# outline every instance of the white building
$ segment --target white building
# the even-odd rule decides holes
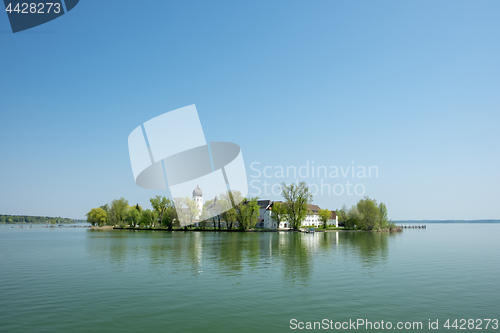
[[[292,227],[288,221],[279,222],[281,223],[278,227],[277,224],[272,218],[272,207],[274,202],[270,200],[258,200],[259,208],[259,219],[256,225],[256,228],[274,229],[278,228],[281,229],[288,229]],[[316,205],[308,205],[309,213],[306,217],[306,219],[302,222],[302,226],[307,227],[317,227],[322,225],[321,221],[318,214],[320,207]],[[338,228],[338,218],[335,211],[333,209],[331,212],[331,216],[327,223],[329,225],[334,225]]]
[[[273,203],[273,201],[269,200],[258,200],[257,202],[259,206],[259,218],[255,228],[259,228],[272,229],[278,228],[276,222],[272,220],[271,215],[271,207]]]

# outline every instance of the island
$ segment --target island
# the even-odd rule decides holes
[[[162,230],[171,231],[178,230],[191,231],[195,230],[210,231],[277,231],[281,230],[296,231],[356,230],[371,231],[399,232],[403,229],[388,219],[387,209],[384,203],[378,204],[376,200],[366,197],[362,199],[348,210],[345,205],[339,210],[329,210],[312,204],[313,197],[306,182],[288,184],[282,183],[282,201],[262,200],[255,198],[243,198],[238,191],[224,193],[204,202],[202,189],[197,186],[193,191],[192,198],[175,198],[171,200],[163,196],[158,195],[150,199],[151,208],[144,209],[138,204],[130,206],[128,200],[122,198],[113,200],[110,204],[106,204],[92,209],[86,214],[87,220],[94,228],[111,227],[117,229],[140,230]]]

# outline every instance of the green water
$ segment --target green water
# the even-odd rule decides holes
[[[429,319],[439,319],[440,326],[448,319],[500,319],[500,224],[429,224],[426,230],[406,230],[400,234],[350,232],[305,234],[289,233],[250,233],[94,231],[81,228],[13,228],[7,225],[0,226],[0,332],[291,332],[290,319],[306,322],[327,319],[341,322],[359,319],[396,322],[421,321],[424,329],[392,331],[419,332],[437,332],[427,328]],[[478,330],[448,330],[440,327],[439,332],[446,331],[474,332]],[[482,332],[500,332],[491,326],[486,330],[483,324]]]

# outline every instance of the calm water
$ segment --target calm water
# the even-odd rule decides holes
[[[0,332],[256,332],[290,332],[290,320],[319,321],[325,318],[337,321],[362,318],[374,321],[422,321],[425,329],[408,331],[428,332],[428,319],[440,319],[440,325],[448,318],[500,318],[500,224],[430,224],[426,230],[406,230],[400,234],[342,232],[308,234],[286,233],[234,233],[95,231],[79,228],[13,228],[7,225],[0,226]],[[481,332],[500,332],[491,328]]]

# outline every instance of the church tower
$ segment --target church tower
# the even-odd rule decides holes
[[[202,192],[198,185],[197,185],[195,189],[193,191],[193,199],[196,203],[198,208],[198,214],[197,219],[199,219],[200,218],[203,206],[203,201]]]

